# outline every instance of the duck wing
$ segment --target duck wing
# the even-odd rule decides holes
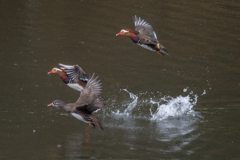
[[[96,98],[95,97],[94,101],[87,106],[87,110],[91,112],[93,112],[99,109],[102,109],[106,104],[106,103],[100,96]]]
[[[135,30],[140,33],[138,35],[140,38],[140,42],[138,43],[143,44],[152,44],[156,45],[158,43],[156,34],[155,33],[153,30],[153,27],[143,19],[142,20],[140,16],[139,18],[135,15],[133,18],[134,23],[135,27]]]
[[[77,110],[82,111],[86,113],[90,114],[95,111],[99,109],[102,109],[106,104],[104,100],[102,99],[101,94],[101,87],[100,80],[97,80],[98,77],[94,78],[94,73],[91,78],[89,80],[86,86],[82,92],[81,91],[80,96],[76,103],[77,103],[79,107],[76,108]]]
[[[106,104],[104,100],[100,97],[97,97],[97,98],[92,101],[94,102],[92,102],[88,105],[80,105],[77,107],[76,108],[77,111],[80,111],[90,115],[91,113],[99,109],[102,109]]]
[[[79,80],[84,81],[86,81],[84,82],[88,81],[88,78],[86,74],[82,68],[80,66],[76,65],[67,65],[59,63],[59,66],[61,66],[60,68],[64,70],[67,75],[70,79],[70,82],[78,82]]]
[[[100,98],[101,92],[101,87],[100,80],[97,80],[98,77],[94,78],[94,73],[91,78],[88,81],[84,89],[80,94],[80,96],[76,102],[79,106],[83,106],[88,105],[86,106],[90,105],[88,106],[95,104],[96,104],[97,107],[100,102],[96,99],[98,99],[99,96]]]

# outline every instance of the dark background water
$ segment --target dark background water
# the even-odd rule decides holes
[[[90,1],[80,0],[60,1],[30,0],[14,1],[0,0],[0,65],[1,69],[0,134],[1,140],[0,159],[89,159],[93,158],[112,159],[134,158],[141,159],[239,159],[240,127],[239,115],[240,99],[240,56],[239,52],[240,34],[240,1],[175,1],[171,0],[151,1]],[[108,104],[104,109],[95,114],[102,123],[105,131],[94,130],[87,125],[68,115],[62,110],[45,106],[57,98],[67,102],[75,102],[78,97],[79,93],[66,86],[57,75],[46,75],[54,67],[59,63],[68,64],[78,64],[88,73],[96,73],[101,80],[103,87],[103,96]],[[139,15],[152,25],[161,43],[168,49],[170,56],[161,57],[157,53],[149,51],[136,45],[126,37],[118,37],[114,35],[124,28],[134,29],[132,15]],[[165,117],[161,114],[166,112]]]

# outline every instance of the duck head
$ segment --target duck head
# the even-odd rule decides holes
[[[48,106],[61,107],[63,107],[67,104],[65,102],[58,100],[54,100],[53,102],[47,105]]]
[[[49,70],[48,74],[56,73],[60,71],[61,72],[63,71],[60,69],[61,68],[55,67],[50,71]]]
[[[134,35],[136,34],[129,29],[123,29],[117,34],[116,35],[116,36],[120,36],[121,35],[131,37],[133,35]]]

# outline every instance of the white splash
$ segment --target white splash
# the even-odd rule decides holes
[[[127,91],[127,89],[122,89],[125,91],[129,93],[131,99],[133,99],[133,100],[124,111],[124,113],[128,114],[127,115],[131,114],[132,111],[135,106],[136,108],[138,97],[132,93]]]
[[[151,100],[150,103],[155,104],[157,104],[157,110],[153,114],[151,109],[150,107],[150,112],[151,116],[150,120],[159,120],[159,121],[172,117],[179,117],[184,115],[185,114],[190,114],[194,116],[195,116],[195,111],[191,108],[196,105],[198,96],[197,95],[193,95],[194,97],[192,98],[188,95],[185,97],[181,96],[176,97],[176,98],[168,97],[160,98],[162,99],[158,102],[155,102]],[[163,101],[167,102],[164,104],[159,104]],[[170,100],[166,100],[169,99],[170,98]]]
[[[180,95],[176,97],[167,96],[162,95],[158,90],[157,93],[144,91],[137,94],[136,95],[130,92],[126,89],[120,89],[119,93],[122,94],[121,92],[124,91],[129,94],[130,100],[125,97],[124,100],[118,99],[118,95],[108,103],[115,107],[111,109],[109,113],[115,115],[118,119],[120,115],[123,119],[126,116],[131,117],[129,116],[134,116],[135,118],[146,119],[153,121],[158,121],[169,120],[173,118],[180,118],[201,117],[200,113],[193,110],[193,108],[197,103],[198,96],[206,95],[206,90],[204,90],[202,94],[198,95],[189,90],[189,87],[185,87],[183,90],[184,95]]]
[[[205,95],[206,94],[206,90],[205,89],[201,95]]]
[[[127,89],[122,89],[122,90],[127,92],[127,94],[128,92],[130,97],[133,101],[129,104],[128,105],[127,107],[123,112],[122,114],[118,109],[116,112],[112,111],[113,114],[120,115],[125,115],[129,116],[129,114],[131,114],[133,109],[136,107],[138,98],[137,96],[130,92],[129,93]]]
[[[184,87],[183,92],[186,92],[187,91],[189,87],[185,88]]]

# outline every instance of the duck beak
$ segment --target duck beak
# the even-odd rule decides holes
[[[117,36],[121,35],[120,31],[118,34],[115,35]]]
[[[50,71],[49,70],[48,74],[52,74],[54,72]]]
[[[53,106],[53,103],[51,103],[46,106]]]

